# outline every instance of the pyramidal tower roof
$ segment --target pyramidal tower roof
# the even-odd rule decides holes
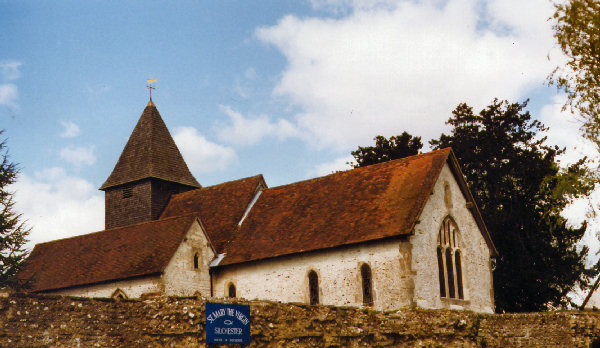
[[[154,178],[177,183],[194,187],[201,187],[191,173],[152,100],[150,100],[143,112],[116,164],[112,172],[104,184],[99,188],[102,190],[143,179]]]

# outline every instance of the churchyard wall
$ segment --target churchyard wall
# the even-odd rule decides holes
[[[370,346],[387,347],[410,346],[443,347],[590,347],[593,342],[600,342],[600,313],[572,311],[518,314],[479,314],[467,311],[409,309],[385,312],[349,307],[315,306],[269,302],[235,302],[250,304],[252,347],[347,347]],[[0,347],[169,347],[196,347],[205,345],[205,321],[204,304],[207,299],[197,298],[154,297],[143,300],[116,300],[16,294],[0,299]],[[212,299],[223,303],[231,299]]]

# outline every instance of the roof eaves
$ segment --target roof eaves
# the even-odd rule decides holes
[[[88,283],[72,284],[74,285],[65,286],[51,287],[41,288],[33,290],[25,290],[25,292],[34,293],[41,293],[49,291],[56,291],[68,289],[79,288],[108,283],[119,281],[129,280],[142,278],[154,276],[162,274],[162,272],[150,272],[148,273],[142,273],[135,275],[124,277],[115,278]]]
[[[229,263],[228,261],[222,262],[227,255],[227,253],[219,254],[219,259],[213,260],[214,266],[211,262],[211,268],[218,268],[232,265],[249,263],[275,259],[284,257],[304,254],[321,252],[325,250],[340,249],[370,243],[375,243],[383,241],[406,238],[408,235],[403,234],[399,235],[389,235],[389,236],[359,241],[336,245],[317,248],[315,249],[301,250],[273,255],[268,257],[239,261]]]
[[[164,181],[169,182],[175,182],[182,185],[188,186],[194,188],[202,188],[201,184],[195,184],[187,182],[177,181],[170,179],[164,178],[160,176],[156,175],[148,175],[146,176],[140,176],[132,179],[126,180],[122,180],[111,183],[106,182],[98,189],[103,191],[107,189],[116,187],[133,183],[148,179],[155,179]]]

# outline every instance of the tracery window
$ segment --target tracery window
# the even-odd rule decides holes
[[[372,278],[372,274],[371,269],[369,265],[365,263],[361,267],[362,290],[363,296],[363,304],[369,306],[373,306],[373,297]]]
[[[317,273],[313,270],[311,270],[308,275],[309,285],[309,302],[312,306],[313,305],[319,304],[319,292],[318,277]]]
[[[439,275],[440,293],[440,297],[464,299],[462,276],[461,254],[459,242],[460,238],[458,227],[451,217],[447,216],[444,220],[438,234],[437,247],[438,271]]]

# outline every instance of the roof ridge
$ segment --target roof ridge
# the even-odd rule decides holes
[[[167,222],[170,220],[180,219],[187,218],[191,216],[197,216],[196,212],[190,212],[192,213],[187,213],[162,219],[153,220],[149,221],[141,222],[124,226],[116,227],[108,229],[97,231],[87,233],[53,240],[36,244],[35,246],[55,243],[56,242],[72,239],[80,238],[106,232],[111,232],[117,230],[123,229],[127,229],[132,227],[147,224],[158,223],[158,222],[162,223]]]
[[[353,168],[348,169],[339,171],[325,175],[313,178],[298,181],[268,188],[271,190],[278,189],[302,183],[321,180],[330,177],[351,172],[368,170],[368,169],[372,170],[374,168],[386,165],[392,162],[398,162],[402,161],[413,160],[423,157],[435,155],[440,152],[447,151],[451,151],[450,147],[441,149],[435,150],[428,152],[419,154],[377,163],[363,167]]]
[[[217,188],[221,186],[228,185],[235,182],[238,182],[250,179],[255,179],[253,178],[262,179],[264,182],[264,178],[262,174],[258,174],[253,176],[232,180],[209,186],[205,186],[195,189],[183,192],[177,193],[172,195],[172,197],[177,196],[182,196],[194,194],[197,190],[205,190]]]
[[[255,175],[238,179],[231,180],[227,181],[217,184],[209,186],[204,186],[203,189],[213,188],[219,186],[229,184],[233,182],[235,182],[250,179],[263,177],[263,175],[262,174],[259,174]]]

